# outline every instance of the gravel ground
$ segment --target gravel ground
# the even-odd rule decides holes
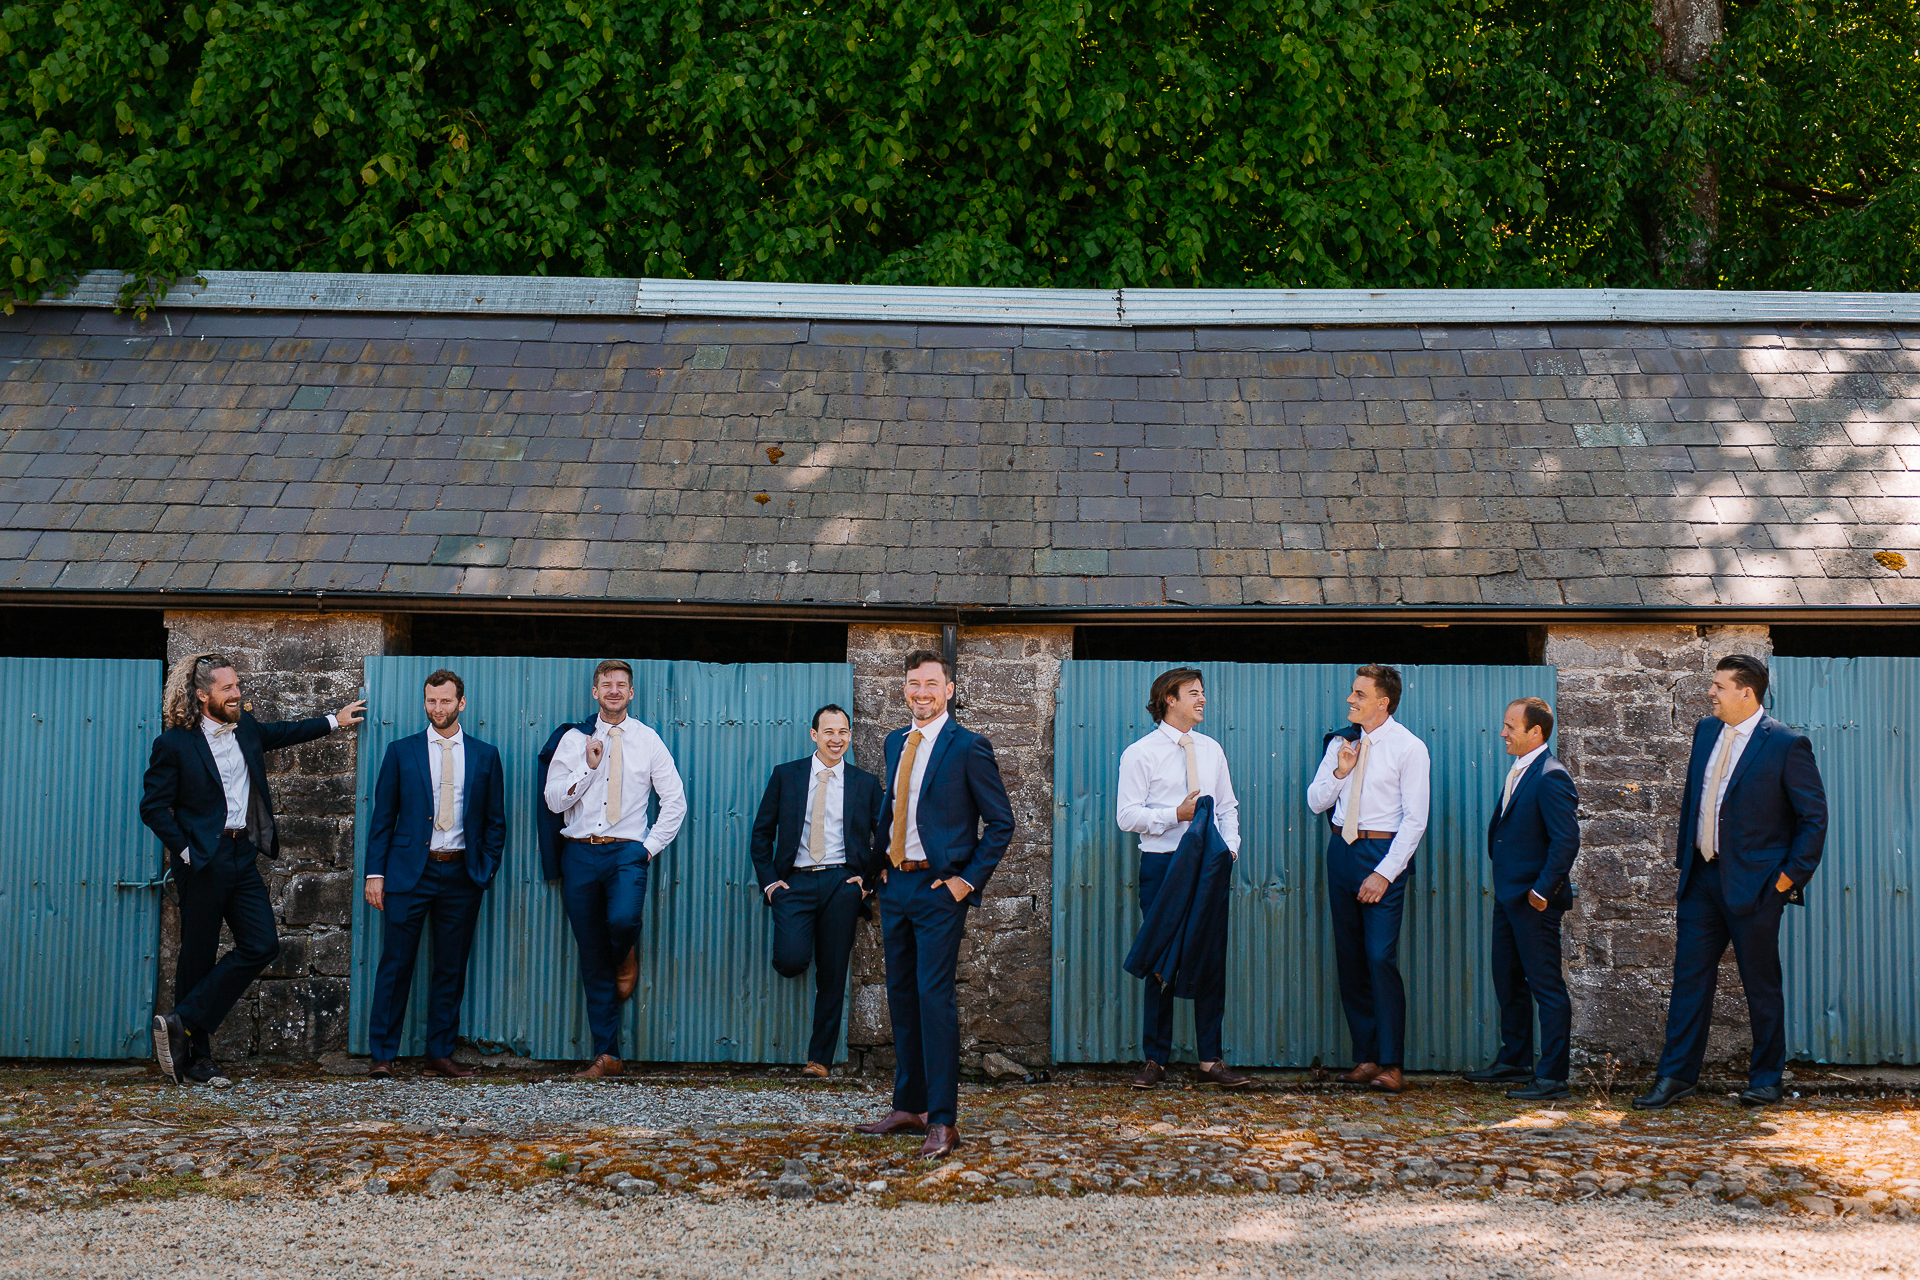
[[[0,1277],[363,1277],[716,1277],[977,1277],[1292,1276],[1487,1280],[1494,1277],[1920,1277],[1920,1226],[1905,1222],[1785,1219],[1723,1207],[1607,1201],[1581,1205],[1444,1201],[1434,1192],[1376,1198],[1248,1196],[1183,1201],[1175,1214],[1134,1199],[1101,1195],[980,1205],[834,1206],[672,1200],[590,1205],[539,1192],[352,1201],[336,1206],[292,1199],[241,1203],[205,1197],[113,1210],[68,1210],[2,1219],[8,1242]]]

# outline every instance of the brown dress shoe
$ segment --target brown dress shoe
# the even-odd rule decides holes
[[[856,1125],[855,1132],[876,1136],[887,1135],[899,1132],[924,1132],[927,1128],[927,1118],[925,1113],[911,1113],[894,1109],[883,1120]]]
[[[1140,1089],[1153,1088],[1164,1080],[1166,1073],[1164,1065],[1148,1059],[1131,1082],[1132,1087]]]
[[[1368,1084],[1381,1073],[1381,1067],[1374,1063],[1362,1063],[1357,1065],[1349,1071],[1341,1074],[1336,1078],[1341,1082],[1357,1084]]]
[[[461,1079],[473,1077],[478,1073],[474,1070],[463,1066],[448,1058],[428,1058],[426,1064],[426,1069],[429,1073],[449,1078]]]
[[[956,1126],[946,1125],[931,1125],[927,1131],[927,1136],[919,1154],[922,1159],[930,1159],[943,1157],[951,1153],[959,1143],[959,1137]]]
[[[630,950],[620,964],[615,973],[615,986],[617,998],[623,1002],[631,998],[637,986],[638,972],[637,947]]]
[[[1398,1094],[1404,1092],[1405,1084],[1402,1069],[1396,1066],[1383,1069],[1369,1082],[1370,1087],[1391,1094]]]
[[[393,1080],[393,1068],[394,1064],[392,1060],[373,1060],[370,1064],[369,1079],[376,1080]]]
[[[809,1060],[801,1070],[800,1074],[804,1077],[818,1079],[827,1079],[831,1075],[828,1067]]]
[[[601,1054],[595,1058],[589,1066],[573,1074],[575,1078],[587,1078],[594,1079],[618,1076],[622,1070],[622,1061],[607,1054]]]
[[[1210,1082],[1228,1088],[1235,1088],[1245,1086],[1251,1082],[1251,1077],[1235,1070],[1222,1061],[1209,1066],[1202,1065],[1197,1074],[1198,1079],[1204,1082]]]

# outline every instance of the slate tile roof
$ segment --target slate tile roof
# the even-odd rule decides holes
[[[165,311],[143,324],[104,310],[40,308],[0,321],[0,590],[109,593],[325,591],[331,595],[999,606],[1915,606],[1920,589],[1872,553],[1920,550],[1920,327],[1567,325],[1131,329],[941,324]]]

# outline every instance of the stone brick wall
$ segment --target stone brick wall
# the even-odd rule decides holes
[[[341,730],[311,744],[266,755],[280,838],[278,862],[261,861],[280,932],[283,952],[223,1024],[216,1039],[216,1054],[229,1058],[256,1055],[310,1056],[346,1049],[357,731]],[[407,640],[404,615],[167,612],[168,663],[190,653],[217,650],[235,661],[245,701],[261,721],[296,719],[331,712],[360,696],[363,657],[405,651]],[[160,1009],[171,1008],[178,916],[170,905],[165,912],[159,981]],[[232,942],[223,930],[222,950]]]
[[[1018,825],[1013,841],[987,888],[983,905],[971,918],[958,973],[963,1068],[976,1070],[984,1054],[997,1052],[1031,1068],[1050,1061],[1052,789],[1052,730],[1060,662],[1072,656],[1072,627],[965,627],[959,633],[956,719],[991,739]],[[901,689],[903,658],[912,648],[940,649],[938,628],[856,625],[848,628],[847,656],[855,666],[854,749],[861,767],[880,773],[885,735],[908,721]],[[848,1048],[861,1067],[879,1071],[892,1066],[891,1039],[877,926],[866,923],[856,950]]]
[[[1558,668],[1557,750],[1580,787],[1583,845],[1575,876],[1581,898],[1567,918],[1566,964],[1573,994],[1575,1051],[1595,1059],[1607,1051],[1630,1063],[1652,1063],[1662,1047],[1675,934],[1673,850],[1694,725],[1710,712],[1706,696],[1715,662],[1733,651],[1771,657],[1771,641],[1766,627],[1618,626],[1551,626],[1544,659]],[[1741,984],[1729,950],[1716,998],[1709,1061],[1739,1057],[1742,1074],[1749,1038]]]

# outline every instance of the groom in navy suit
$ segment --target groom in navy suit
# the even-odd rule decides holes
[[[431,728],[389,745],[377,779],[365,864],[365,900],[385,916],[382,952],[374,984],[369,1026],[372,1079],[391,1078],[421,935],[430,918],[433,932],[432,967],[426,1015],[428,1069],[444,1077],[465,1078],[475,1073],[452,1061],[471,945],[483,895],[501,863],[507,828],[502,768],[496,748],[464,732],[458,720],[465,707],[464,682],[454,671],[436,670],[425,680],[425,710]]]
[[[1561,922],[1572,903],[1571,868],[1579,852],[1578,795],[1568,770],[1546,747],[1555,719],[1545,700],[1531,697],[1515,700],[1506,708],[1501,735],[1512,761],[1488,829],[1488,852],[1492,865],[1495,897],[1491,953],[1494,988],[1501,1010],[1501,1049],[1493,1065],[1465,1075],[1474,1083],[1517,1082],[1507,1096],[1528,1101],[1570,1098],[1568,1082],[1571,1005],[1562,965]],[[1540,1058],[1535,1066],[1533,1036],[1536,1003],[1541,1033]]]
[[[1828,805],[1809,739],[1760,709],[1770,679],[1765,663],[1749,655],[1731,655],[1718,662],[1709,693],[1714,714],[1696,727],[1681,813],[1676,864],[1679,869],[1676,951],[1665,1047],[1652,1091],[1633,1100],[1638,1109],[1660,1109],[1694,1093],[1706,1052],[1719,965],[1730,941],[1734,948],[1748,1006],[1753,1041],[1743,1106],[1762,1106],[1780,1101],[1786,1052],[1783,987],[1778,938],[1784,907],[1802,896],[1822,857]]]
[[[958,1013],[954,981],[967,908],[978,904],[985,883],[1010,843],[1016,824],[989,740],[955,723],[947,710],[955,691],[952,669],[938,653],[919,649],[906,655],[904,693],[914,723],[889,735],[885,744],[887,792],[874,844],[882,882],[878,892],[896,1067],[891,1113],[857,1130],[872,1135],[925,1130],[923,1158],[945,1157],[957,1145]]]

